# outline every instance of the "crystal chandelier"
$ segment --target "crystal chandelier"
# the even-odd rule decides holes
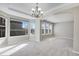
[[[32,16],[38,18],[43,16],[43,12],[41,8],[38,7],[38,3],[36,3],[36,7],[34,8],[32,8]]]

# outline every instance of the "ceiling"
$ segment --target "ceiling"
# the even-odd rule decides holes
[[[4,7],[17,9],[27,13],[31,14],[31,9],[34,8],[35,8],[36,4],[34,3],[0,3],[0,7]],[[42,8],[43,11],[45,12],[57,6],[61,5],[61,3],[39,3],[39,7]]]
[[[61,14],[53,15],[54,10],[56,9],[56,13],[57,11],[62,11],[63,10],[66,9],[64,6],[66,6],[67,8],[67,9],[69,4],[66,3],[64,4],[64,3],[39,3],[39,6],[43,10],[44,13],[49,12],[49,13],[46,13],[51,15],[51,17],[48,16],[46,16],[47,20],[52,21],[52,22],[63,22],[63,21],[70,21],[72,18],[70,18],[70,16],[72,17],[72,15],[69,14],[65,14],[65,13],[63,14],[60,13]],[[4,8],[4,11],[6,11],[7,13],[10,13],[14,15],[23,16],[26,17],[27,15],[26,14],[31,14],[31,9],[34,8],[36,5],[35,3],[0,3],[0,10],[1,10],[1,8]],[[12,8],[15,9],[15,10],[11,10],[9,8]],[[68,7],[70,8],[71,6],[73,6],[73,4]],[[17,12],[17,11],[20,11],[20,12]],[[62,7],[60,8],[60,6]],[[58,7],[59,9],[57,9]],[[68,19],[66,19],[67,17]],[[64,9],[61,9],[64,8]],[[18,10],[16,11],[16,10]],[[53,11],[52,10],[53,10]],[[22,11],[22,12],[21,11]],[[24,15],[25,14],[25,15]]]
[[[35,8],[36,4],[37,3],[0,3],[0,7],[11,8],[19,10],[29,14],[31,14],[32,11],[30,10],[33,8]],[[39,3],[39,7],[43,10],[44,13],[50,10],[51,9],[56,7],[57,6],[61,5],[63,3]]]

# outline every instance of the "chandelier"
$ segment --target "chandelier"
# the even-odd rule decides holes
[[[38,3],[36,3],[36,7],[34,8],[32,8],[32,16],[38,18],[43,16],[43,12],[41,8],[39,8]]]

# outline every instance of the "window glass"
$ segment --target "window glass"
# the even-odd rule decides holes
[[[22,28],[27,29],[28,27],[28,22],[23,21],[22,24]]]
[[[45,21],[42,21],[41,24],[41,34],[45,34],[44,35],[48,34],[52,34],[53,28],[53,24],[49,22]]]
[[[48,34],[49,32],[49,23],[46,23],[45,33]]]
[[[10,36],[16,36],[28,34],[28,22],[26,21],[15,21],[11,20],[10,23]]]
[[[49,29],[49,33],[52,33],[52,24],[50,24]]]
[[[45,22],[42,22],[41,29],[41,33],[44,34],[45,34]]]
[[[5,19],[1,17],[0,18],[0,37],[5,37]]]
[[[31,34],[35,34],[35,22],[31,22]]]
[[[29,22],[23,21],[22,24],[22,28],[25,29],[25,34],[28,34],[28,28]]]

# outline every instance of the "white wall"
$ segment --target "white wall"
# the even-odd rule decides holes
[[[73,50],[78,51],[79,54],[79,6],[68,10],[66,10],[66,12],[71,13],[73,15],[74,23],[74,28],[73,35],[74,33],[73,38]]]
[[[54,26],[54,32],[55,36],[68,38],[73,38],[73,32],[74,22],[72,21],[70,22],[66,22],[56,23]]]
[[[35,41],[41,42],[40,41],[40,19],[36,19],[35,22]]]
[[[73,9],[74,11],[73,10],[74,20],[74,36],[73,45],[73,49],[79,52],[79,7]]]
[[[29,39],[28,35],[22,35],[20,36],[13,36],[8,38],[8,44],[16,44],[20,43],[25,42]]]

